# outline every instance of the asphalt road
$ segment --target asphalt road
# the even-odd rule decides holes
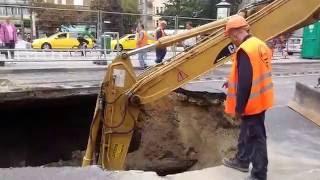
[[[13,73],[0,74],[2,80],[9,80],[11,85],[22,88],[27,87],[67,87],[65,88],[74,87],[86,87],[99,86],[105,74],[105,69],[101,68],[100,70],[93,69],[74,71],[51,72],[39,71],[41,72]],[[273,73],[276,92],[277,105],[285,105],[294,93],[295,83],[297,81],[305,83],[309,85],[316,85],[318,76],[320,78],[319,70],[320,72],[320,62],[315,64],[275,64],[273,67]],[[202,76],[198,79],[185,86],[194,90],[203,91],[224,90],[220,87],[226,79],[229,72],[230,66],[222,66]],[[139,74],[141,71],[137,71]]]

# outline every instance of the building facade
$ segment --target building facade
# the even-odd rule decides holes
[[[68,5],[83,6],[88,6],[89,8],[91,0],[44,0],[44,2],[49,3],[51,3],[63,5]]]
[[[165,9],[165,3],[169,1],[167,0],[139,0],[138,7],[138,9],[141,14],[146,14],[151,15],[153,16],[144,16],[141,21],[147,28],[149,30],[156,28],[158,24],[158,22],[161,17],[159,14],[163,13]]]
[[[31,4],[32,0],[0,0],[0,22],[5,20],[4,19],[8,16],[12,17],[12,22],[13,22],[21,33],[21,36],[23,33],[24,37],[26,36],[30,36],[34,37],[37,35],[36,30],[36,16],[34,12],[33,11],[32,15],[30,10],[31,9],[19,7],[22,6],[28,6]],[[89,8],[90,6],[91,0],[43,0],[44,3],[48,3],[60,5],[64,5],[75,6],[75,8]]]
[[[4,19],[4,17],[9,16],[11,16],[15,21],[17,20],[21,20],[21,16],[23,15],[24,17],[22,18],[26,19],[30,19],[30,15],[28,9],[22,9],[18,7],[18,6],[24,5],[28,5],[29,1],[30,0],[0,0],[0,19]],[[9,6],[13,6],[11,7],[7,7]],[[14,6],[17,6],[17,7],[13,7]]]
[[[31,32],[31,19],[29,11],[27,8],[21,8],[18,6],[25,6],[29,4],[29,0],[0,0],[0,21],[2,22],[4,21],[6,17],[10,16],[13,22],[21,33],[21,34],[25,35]]]
[[[152,4],[153,4],[153,13],[151,13],[157,15],[162,14],[165,10],[165,3],[169,2],[167,1],[169,0],[154,0]],[[154,16],[152,19],[153,26],[156,27],[158,26],[159,19],[161,19],[161,16]]]

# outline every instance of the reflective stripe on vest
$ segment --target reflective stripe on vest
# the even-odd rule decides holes
[[[252,85],[253,86],[260,83],[262,81],[268,78],[272,77],[272,73],[270,72],[266,72],[268,73],[265,73],[259,78],[255,80],[253,80]],[[228,87],[235,88],[237,87],[237,84],[235,83],[228,82]]]
[[[249,100],[252,99],[253,99],[258,96],[269,90],[270,90],[274,87],[272,82],[271,84],[270,82],[270,84],[262,88],[257,92],[253,93],[250,94]],[[232,97],[236,97],[236,94],[234,93],[227,93],[227,96]]]
[[[248,115],[257,114],[270,108],[273,104],[273,85],[272,80],[271,65],[272,53],[265,43],[255,37],[251,37],[241,44],[236,53],[233,57],[236,58],[239,50],[240,49],[244,50],[249,57],[252,68],[252,74],[253,72],[251,91],[243,115]],[[231,114],[235,114],[236,100],[238,78],[237,59],[233,59],[233,63],[231,72],[229,76],[228,86],[228,90],[226,104],[226,112]]]

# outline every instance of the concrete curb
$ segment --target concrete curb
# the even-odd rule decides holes
[[[0,92],[0,104],[2,104],[8,102],[20,101],[21,100],[27,101],[31,101],[39,99],[47,99],[60,98],[73,96],[88,95],[96,95],[98,92],[100,88],[96,86],[91,86],[89,87],[59,87],[37,88],[27,88],[29,89],[17,88],[13,89],[7,92]]]
[[[28,73],[37,73],[46,72],[44,73],[53,72],[78,72],[95,71],[106,70],[106,67],[104,66],[100,66],[102,67],[94,67],[90,68],[86,67],[76,68],[43,68],[25,69],[1,69],[0,67],[0,74],[11,74]]]
[[[105,65],[101,65],[101,67],[78,67],[70,68],[66,67],[50,68],[41,68],[23,69],[2,69],[0,66],[0,74],[11,74],[28,73],[32,73],[51,72],[76,72],[95,71],[99,71],[107,69]],[[320,64],[320,59],[319,61],[309,60],[311,61],[291,62],[274,62],[271,64],[276,65],[283,65],[302,64]],[[223,66],[231,66],[231,63],[226,63],[228,64],[224,64]],[[139,68],[135,67],[136,70],[139,70]]]
[[[300,61],[288,62],[275,62],[271,63],[274,65],[285,64],[316,64],[320,63],[320,60],[314,61],[315,60],[312,60],[308,61],[304,61],[298,62]],[[277,60],[280,61],[282,60]]]
[[[320,90],[315,88],[310,87],[301,83],[297,82],[296,84],[296,88],[295,92],[294,97],[289,103],[288,106],[292,109],[308,119],[312,121],[316,124],[320,126],[320,114],[319,110],[320,98]]]
[[[88,67],[70,68],[44,68],[26,69],[1,69],[0,67],[0,74],[14,74],[31,73],[39,73],[44,72],[42,73],[54,72],[52,73],[61,72],[87,72],[96,71],[107,70],[107,68],[106,66],[102,66],[100,67]],[[134,67],[134,70],[141,70],[140,68],[136,67]]]

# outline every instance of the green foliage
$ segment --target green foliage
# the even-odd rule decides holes
[[[172,16],[182,16],[191,17],[197,15],[197,13],[201,13],[201,12],[203,8],[202,8],[200,3],[199,0],[170,0],[166,3],[165,4],[165,10],[163,14],[165,15]]]
[[[137,0],[121,0],[121,5],[122,7],[124,12],[134,13],[138,13],[138,6],[136,5],[140,2]]]
[[[104,22],[102,28],[103,32],[111,31],[120,33],[120,35],[127,33],[130,33],[131,29],[135,26],[137,19],[139,19],[139,16],[127,15],[108,13],[102,13],[102,22],[107,21],[111,22],[107,24],[105,23]],[[122,1],[116,0],[93,0],[91,4],[91,9],[95,10],[99,10],[107,12],[124,12],[137,13],[137,5],[134,5],[136,1],[137,4],[137,0],[120,0]]]
[[[201,18],[216,19],[217,11],[216,4],[217,4],[222,1],[220,0],[168,0],[168,1],[165,5],[165,11],[160,15],[167,16],[172,16]],[[179,18],[179,25],[182,26],[184,25],[186,21],[192,21],[195,26],[204,24],[209,22],[210,21],[200,20],[194,20],[182,18]],[[231,5],[231,14],[235,14],[237,12],[239,4],[241,3],[241,0],[227,0]],[[162,18],[168,21],[168,28],[174,28],[174,19],[172,18]]]

